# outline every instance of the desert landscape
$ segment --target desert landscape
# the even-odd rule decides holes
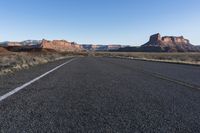
[[[200,25],[200,0],[155,0],[151,1],[145,0],[0,0],[0,81],[0,133],[200,133]]]
[[[0,75],[2,75],[23,69],[27,69],[29,67],[54,61],[67,58],[74,56],[94,56],[122,58],[134,59],[152,61],[158,61],[163,62],[185,64],[196,65],[200,65],[200,47],[190,44],[189,40],[185,39],[181,35],[181,37],[166,36],[161,38],[161,36],[159,33],[151,36],[148,42],[140,47],[133,47],[122,45],[107,45],[85,44],[78,44],[74,42],[70,42],[63,40],[57,40],[49,41],[44,39],[40,41],[41,40],[31,40],[20,42],[0,42]]]

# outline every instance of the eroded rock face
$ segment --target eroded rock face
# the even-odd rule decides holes
[[[51,41],[45,40],[43,39],[41,44],[42,48],[47,49],[51,49],[61,52],[69,51],[76,52],[81,51],[82,49],[80,45],[73,43],[63,40],[55,40]]]
[[[146,44],[142,45],[142,47],[147,47],[151,48],[156,47],[161,49],[161,51],[168,52],[191,52],[195,51],[193,52],[199,51],[194,45],[190,44],[189,40],[186,39],[182,36],[177,37],[173,36],[168,36],[160,37],[162,36],[158,33],[153,35],[152,35],[149,40]]]
[[[158,45],[159,41],[163,40],[162,39],[160,34],[158,33],[159,34],[155,34],[151,36],[149,42],[152,42],[152,45]]]
[[[0,43],[0,46],[4,47],[10,51],[15,51],[15,52],[19,51],[23,51],[38,50],[47,49],[56,51],[61,52],[66,52],[70,51],[71,52],[75,52],[82,51],[82,47],[79,45],[73,42],[69,42],[64,40],[59,40],[49,41],[44,39],[42,40],[29,40],[21,42],[4,42]]]

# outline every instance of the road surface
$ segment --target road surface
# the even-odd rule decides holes
[[[189,133],[200,132],[200,67],[194,66],[140,61],[125,59],[94,57],[77,58],[35,81],[31,84],[24,87],[24,88],[0,101],[0,131],[3,132],[104,132],[118,132],[122,133],[131,132],[178,132],[182,133],[185,132]],[[1,76],[0,87],[0,97],[25,84],[71,59],[67,59],[37,66],[6,76]]]

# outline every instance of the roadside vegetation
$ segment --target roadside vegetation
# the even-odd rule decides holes
[[[4,51],[0,50],[0,75],[6,75],[4,74],[10,73],[21,70],[22,69],[26,69],[36,65],[43,64],[54,61],[71,57],[76,56],[95,56],[106,57],[123,58],[134,59],[152,61],[167,62],[172,63],[189,64],[196,65],[200,65],[200,53],[157,53],[137,52],[65,52],[59,53],[54,51],[44,50],[40,51],[22,52],[14,52]]]
[[[47,51],[43,50],[45,51],[41,51],[23,52],[10,52],[8,51],[0,52],[0,75],[4,75],[10,73],[21,70],[22,69],[27,69],[31,67],[36,65],[43,64],[54,61],[67,58],[74,56],[85,56],[86,53],[81,53],[83,52],[78,53],[70,52],[60,53],[52,51]]]
[[[200,52],[196,52],[192,53],[191,52],[177,53],[157,53],[139,52],[97,52],[93,54],[96,56],[101,56],[114,57],[125,58],[136,59],[143,60],[156,61],[165,62],[174,63],[187,64],[200,65]]]

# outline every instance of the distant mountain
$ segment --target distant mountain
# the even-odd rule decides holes
[[[199,47],[192,45],[188,39],[186,39],[182,36],[177,37],[175,36],[168,36],[160,37],[162,36],[158,33],[151,36],[150,37],[149,41],[143,45],[139,47],[129,47],[121,48],[117,51],[138,52],[198,52],[200,51]]]
[[[9,50],[10,51],[16,51],[14,52],[23,51],[38,50],[47,49],[52,50],[60,52],[74,51],[79,51],[83,50],[81,46],[73,42],[69,42],[64,40],[57,40],[49,41],[44,39],[42,40],[28,40],[20,42],[8,42],[10,41],[5,42],[1,42],[0,45],[0,46],[5,48]]]
[[[40,40],[27,40],[19,43],[25,46],[28,46],[26,45],[31,46],[42,44],[41,43],[42,41]]]
[[[177,37],[175,36],[165,36],[163,37],[158,33],[151,36],[150,37],[149,41],[143,45],[139,47],[135,47],[120,45],[112,45],[114,44],[108,45],[84,44],[80,45],[74,42],[69,42],[65,40],[55,40],[51,41],[43,39],[44,40],[28,40],[20,42],[12,42],[8,41],[4,42],[0,42],[0,47],[3,47],[10,51],[14,51],[16,52],[21,51],[25,51],[40,50],[47,49],[52,51],[65,52],[70,52],[91,51],[111,51],[132,52],[196,52],[200,52],[200,46],[196,46],[192,45],[188,39],[186,39],[182,36]]]
[[[82,46],[81,44],[82,48],[88,51],[103,51],[118,50],[118,49],[123,47],[125,46],[119,45],[112,45],[114,44],[110,45],[103,45],[89,44],[82,44]]]
[[[144,47],[149,48],[156,47],[161,49],[162,51],[167,52],[194,52],[199,50],[193,45],[192,45],[188,39],[186,39],[182,36],[177,37],[173,36],[167,36],[161,37],[161,36],[159,33],[151,36],[149,41],[145,44],[140,47],[146,48]]]
[[[10,41],[2,42],[1,41],[0,46],[5,48],[10,51],[16,51],[14,52],[21,51],[29,51],[35,49],[41,49],[41,41],[35,40],[26,40],[28,41],[16,42],[8,42]]]
[[[116,50],[125,46],[120,45],[104,45],[86,44],[80,45],[74,42],[69,42],[65,40],[55,40],[51,41],[43,39],[44,40],[28,40],[20,42],[9,42],[11,41],[2,42],[0,43],[0,47],[3,47],[9,50],[10,51],[16,51],[14,52],[21,51],[25,51],[45,49],[54,50],[60,52],[65,52],[71,51],[69,52],[86,51],[105,51]]]
[[[84,44],[80,45],[83,46],[81,47],[87,51],[106,51],[107,49],[107,45],[103,45],[89,44]]]
[[[5,47],[12,46],[32,46],[41,44],[41,41],[39,40],[25,40],[27,41],[17,42],[11,42],[7,41],[5,42],[1,42],[0,45]]]
[[[36,49],[36,50],[41,49],[46,49],[53,50],[61,52],[70,51],[70,52],[85,51],[105,51],[116,50],[125,46],[120,45],[113,45],[115,44],[109,45],[104,45],[86,44],[80,45],[74,42],[69,42],[65,40],[55,40],[51,41],[43,39],[44,40],[28,40],[20,42],[8,42],[10,41],[5,42],[1,42],[0,45],[0,46],[5,48],[9,50],[10,51],[16,51],[14,52],[21,51],[28,51]]]

